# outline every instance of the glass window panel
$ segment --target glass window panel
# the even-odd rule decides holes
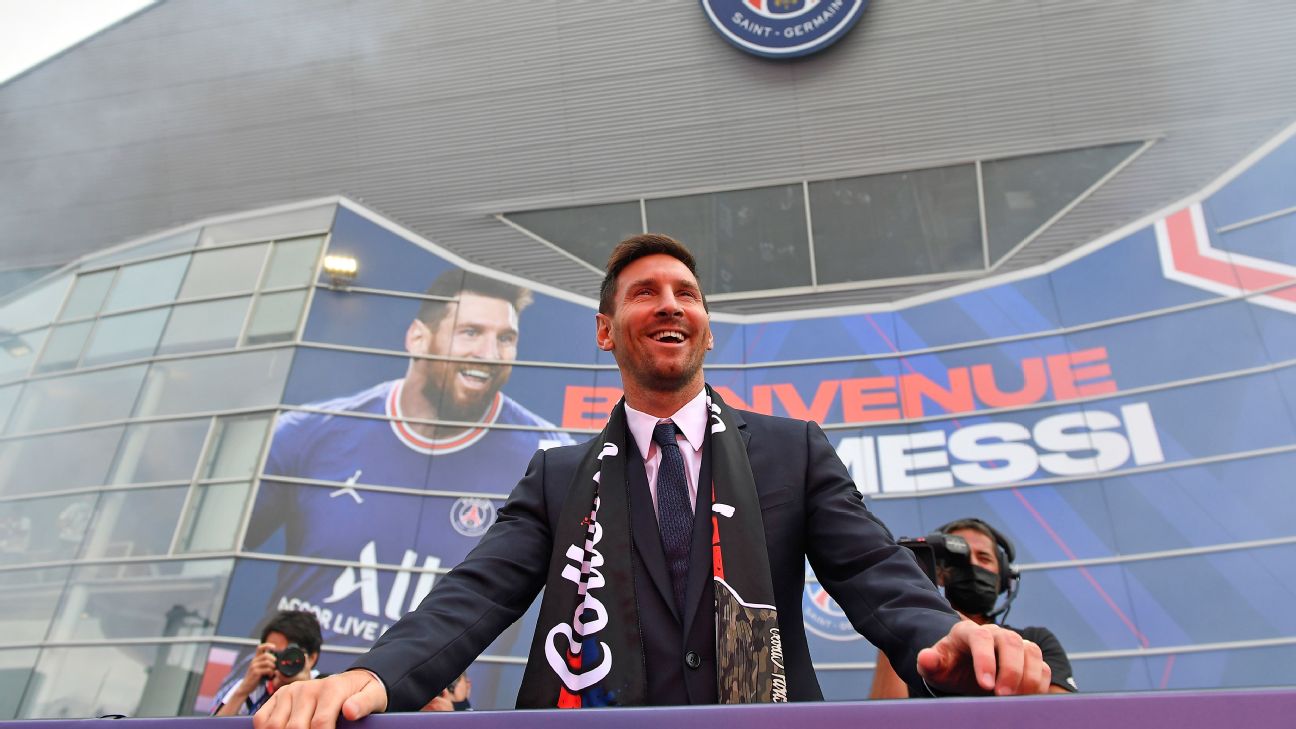
[[[1296,622],[1287,606],[1296,584],[1296,570],[1291,569],[1296,546],[1282,546],[1129,562],[1123,567],[1130,586],[1132,609],[1140,618],[1139,628],[1148,636],[1172,635],[1187,642],[1204,643],[1259,639],[1280,635],[1291,635]]]
[[[4,387],[0,387],[0,432],[3,432],[4,427],[13,411],[16,402],[22,387],[21,383]]]
[[[307,286],[313,281],[323,236],[291,240],[277,241],[273,245],[267,272],[261,284],[261,288],[265,289],[294,286]]]
[[[165,308],[100,318],[83,357],[83,367],[151,356],[156,348],[169,312]]]
[[[255,287],[268,247],[267,243],[195,252],[180,291],[179,299],[194,298],[236,292],[249,291]]]
[[[868,669],[852,670],[827,670],[819,669],[816,674],[825,701],[859,701],[868,699],[872,681],[873,671]],[[866,660],[872,660],[871,656]]]
[[[47,325],[54,320],[66,296],[74,277],[70,275],[65,275],[17,293],[0,304],[0,330],[18,332]]]
[[[305,302],[307,291],[303,290],[258,295],[255,307],[245,338],[245,345],[253,345],[292,340],[295,335]]]
[[[643,232],[643,224],[639,201],[511,213],[505,216],[511,221],[601,270],[605,265],[613,247],[624,238]]]
[[[116,268],[78,276],[71,292],[59,318],[63,320],[92,316],[98,312],[110,287],[116,272]]]
[[[235,347],[245,319],[250,297],[243,297],[191,304],[173,306],[171,317],[157,351],[159,355]]]
[[[209,559],[179,562],[141,562],[77,567],[73,570],[66,593],[50,629],[50,640],[89,640],[188,635],[204,635],[213,633],[216,614],[234,561]]]
[[[70,569],[66,567],[0,572],[0,636],[5,643],[37,642],[45,640],[51,619],[67,581]]]
[[[39,372],[47,372],[68,369],[75,367],[85,346],[86,340],[93,325],[94,321],[84,321],[76,323],[54,327],[46,342],[39,362],[35,370]]]
[[[1291,645],[1280,645],[1255,648],[1236,648],[1229,650],[1190,652],[1161,657],[1154,665],[1157,670],[1152,675],[1158,679],[1155,689],[1210,689],[1270,686],[1284,686],[1289,693],[1291,687],[1296,684],[1296,661],[1292,660]],[[1081,684],[1082,690],[1090,691],[1087,685]],[[1095,685],[1096,690],[1109,690]],[[1175,722],[1181,726],[1190,722]]]
[[[168,303],[175,299],[178,288],[188,266],[190,256],[182,255],[122,267],[119,276],[104,308],[107,312],[144,307]]]
[[[200,660],[206,653],[206,644],[180,644],[176,645],[132,645],[105,647],[49,648],[43,649],[19,711],[19,718],[47,718],[92,717],[115,714],[137,717],[172,717],[188,713],[197,694],[202,668]]]
[[[28,686],[39,653],[38,649],[20,649],[0,650],[0,722],[16,718],[21,699]]]
[[[245,509],[250,488],[250,483],[201,485],[195,487],[176,550],[184,552],[223,551],[233,549]]]
[[[109,484],[147,483],[173,481],[189,481],[193,476],[210,422],[208,418],[132,425],[127,429]]]
[[[984,265],[975,166],[959,166],[809,183],[818,280],[822,284],[870,280],[981,269]]]
[[[37,329],[17,334],[0,330],[0,381],[27,375],[37,354],[43,346],[49,329]]]
[[[218,422],[208,451],[207,464],[203,472],[203,477],[209,479],[234,478],[251,478],[256,472],[261,451],[266,439],[271,415],[257,415],[221,418]]]
[[[137,414],[141,416],[204,412],[276,404],[282,395],[284,382],[292,357],[292,351],[281,349],[155,363],[149,373]]]
[[[63,267],[56,265],[15,268],[0,271],[0,298],[6,297],[34,284],[42,279],[59,271]]]
[[[248,218],[205,226],[198,243],[202,247],[253,240],[280,238],[325,232],[331,227],[336,207],[333,203],[319,206],[253,218]]]
[[[14,268],[0,271],[0,300],[36,283],[41,280],[58,272],[63,267],[58,265],[41,266]]]
[[[984,184],[988,239],[992,263],[999,259],[1136,150],[1141,144],[1128,143],[987,161],[982,164]]]
[[[646,201],[648,229],[678,237],[697,255],[700,281],[707,294],[811,285],[810,265],[803,190],[799,184]]]
[[[37,437],[16,439],[0,442],[0,494],[9,495],[32,493],[102,485],[105,481],[123,431],[121,425]]]
[[[27,382],[8,428],[10,434],[125,418],[131,411],[147,368],[144,364]]]
[[[90,264],[98,266],[113,262],[135,260],[169,252],[193,248],[197,243],[200,229],[195,228],[150,242],[116,249],[88,259]]]
[[[104,493],[96,507],[82,554],[84,558],[111,558],[166,554],[170,549],[170,545],[183,508],[188,486],[171,487],[110,492]]]
[[[35,563],[70,559],[76,556],[93,511],[97,495],[92,493],[39,499],[28,499],[0,502],[0,562],[11,564]]]

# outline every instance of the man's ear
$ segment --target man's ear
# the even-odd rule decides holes
[[[708,326],[707,335],[706,350],[711,351],[714,347],[714,337],[712,332]]]
[[[410,354],[425,355],[429,353],[429,347],[432,334],[430,328],[422,321],[416,318],[412,320],[407,330],[405,338],[405,348]]]
[[[607,351],[612,351],[614,346],[611,329],[612,325],[611,318],[604,314],[600,313],[596,313],[596,343],[600,350]]]
[[[308,671],[313,670],[316,665],[318,661],[319,655],[318,651],[307,655],[307,661],[306,670]]]

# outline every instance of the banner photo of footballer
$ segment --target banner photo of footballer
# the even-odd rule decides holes
[[[572,443],[572,436],[555,425],[566,384],[594,381],[594,371],[530,367],[522,377],[513,365],[522,351],[527,359],[593,364],[595,347],[550,346],[567,339],[554,330],[532,334],[539,346],[526,350],[525,325],[570,322],[569,303],[548,299],[533,310],[534,295],[526,288],[463,270],[343,210],[336,224],[330,250],[344,249],[374,267],[364,287],[392,292],[380,294],[317,289],[304,339],[322,345],[299,350],[284,399],[300,407],[279,413],[243,545],[247,551],[285,557],[276,564],[240,562],[231,586],[231,596],[220,630],[228,635],[252,634],[258,621],[280,609],[308,609],[320,616],[326,647],[364,647],[427,594],[439,573],[457,564],[495,520],[497,510],[537,449]],[[536,410],[511,396],[505,387],[516,377],[525,393],[553,393]],[[411,270],[428,277],[415,291]]]

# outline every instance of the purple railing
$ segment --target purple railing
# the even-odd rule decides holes
[[[1270,729],[1296,728],[1296,688],[1273,689],[1164,692],[1004,698],[952,698],[931,700],[792,704],[775,706],[722,706],[515,712],[509,711],[377,715],[357,723],[340,722],[340,727],[359,726],[368,729],[449,729],[453,727],[551,729],[797,729],[1016,729]],[[196,729],[221,721],[224,727],[251,726],[250,718],[219,719],[197,718],[129,719],[114,721],[112,729],[158,729],[163,726]],[[86,729],[86,720],[44,720],[0,722],[0,729]]]

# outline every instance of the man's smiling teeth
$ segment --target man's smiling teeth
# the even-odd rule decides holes
[[[685,338],[683,332],[676,330],[667,330],[669,331],[658,332],[653,337],[655,340],[663,342],[683,342]]]
[[[490,374],[482,370],[476,369],[467,369],[460,372],[467,377],[480,380],[487,380],[490,378]]]

